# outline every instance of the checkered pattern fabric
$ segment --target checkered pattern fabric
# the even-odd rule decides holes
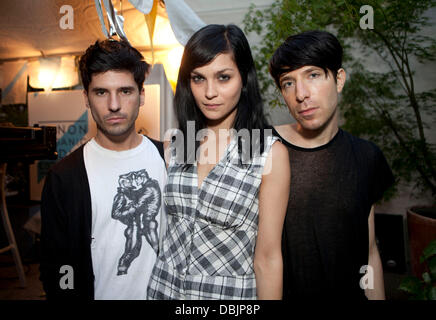
[[[258,225],[258,194],[263,168],[268,152],[277,138],[272,136],[267,136],[263,154],[255,157],[247,164],[239,164],[237,139],[231,141],[224,156],[203,181],[198,189],[197,168],[196,164],[186,168],[176,164],[174,154],[169,163],[167,184],[164,190],[164,199],[167,206],[168,223],[160,253],[153,270],[148,289],[148,299],[176,299],[180,300],[215,299],[256,299],[256,284],[253,266],[253,261]]]

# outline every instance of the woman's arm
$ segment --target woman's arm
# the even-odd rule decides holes
[[[282,299],[283,277],[283,264],[281,247],[282,231],[288,202],[290,185],[290,168],[288,151],[284,145],[279,142],[274,143],[266,161],[259,193],[259,226],[254,259],[254,267],[256,278],[258,299]]]

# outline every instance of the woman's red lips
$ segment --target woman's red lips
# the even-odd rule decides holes
[[[204,104],[206,108],[211,108],[212,109],[217,108],[221,105],[219,104]]]

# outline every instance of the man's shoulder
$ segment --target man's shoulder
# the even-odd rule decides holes
[[[164,147],[163,142],[159,141],[145,135],[144,134],[145,139],[152,143],[162,159],[162,162],[164,159]]]
[[[343,137],[342,141],[345,143],[345,141],[348,141],[352,147],[356,150],[365,154],[372,155],[381,152],[380,148],[374,143],[371,141],[356,136],[342,129],[339,129],[342,131]]]
[[[274,134],[287,140],[289,140],[291,135],[295,132],[294,131],[292,125],[293,124],[281,124],[283,125],[278,125],[271,127],[273,131],[273,135]]]
[[[53,165],[50,170],[53,173],[60,175],[79,170],[83,163],[84,166],[83,153],[83,149],[85,144],[81,145],[81,146]]]

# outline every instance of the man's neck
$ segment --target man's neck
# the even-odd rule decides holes
[[[114,151],[124,151],[132,149],[136,147],[140,144],[142,140],[142,136],[133,131],[126,136],[120,136],[114,137],[105,135],[102,131],[98,131],[94,139],[102,147]]]
[[[337,125],[333,126],[329,126],[318,130],[307,130],[303,128],[297,123],[292,126],[296,133],[294,137],[295,143],[298,146],[305,148],[314,148],[319,147],[328,143],[334,138],[339,129]]]

